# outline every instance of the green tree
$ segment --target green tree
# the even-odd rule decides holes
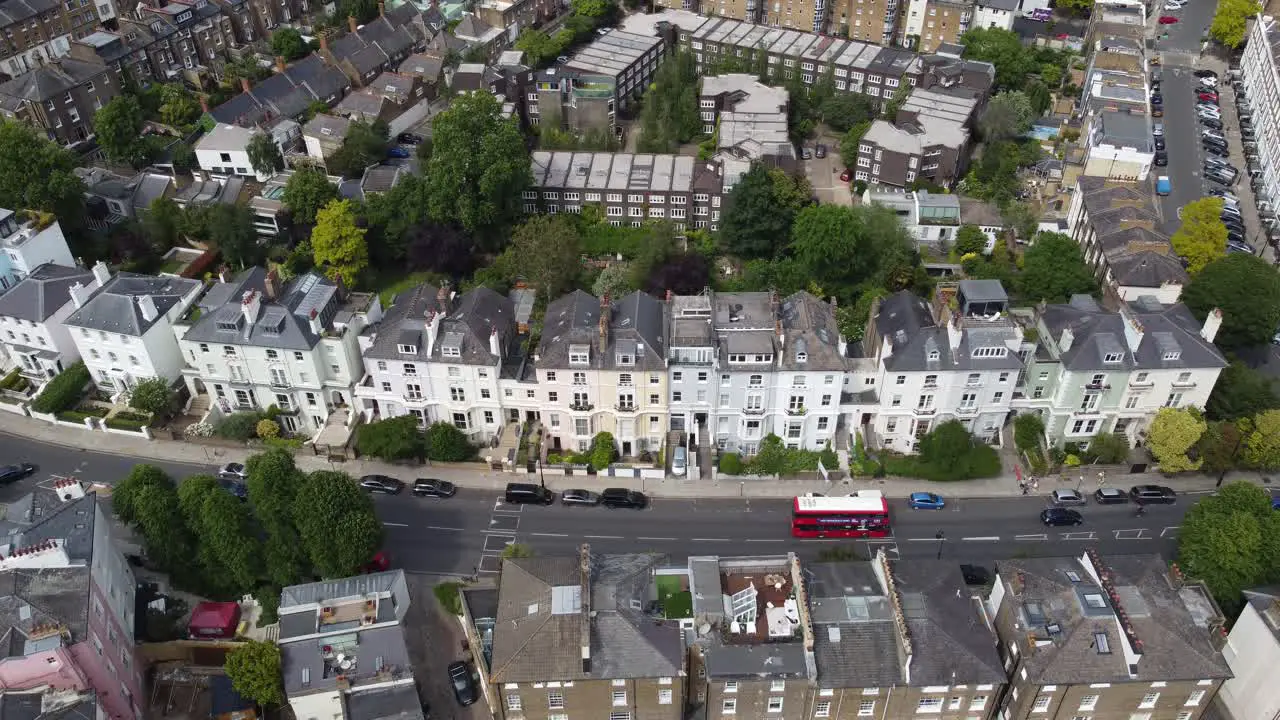
[[[1088,454],[1095,458],[1097,462],[1107,464],[1116,464],[1124,462],[1127,458],[1130,449],[1127,439],[1123,434],[1102,432],[1095,435],[1090,441],[1088,447]]]
[[[909,270],[914,264],[914,245],[910,236],[892,210],[878,205],[850,207],[826,204],[807,207],[797,215],[791,231],[791,252],[803,272],[813,281],[829,292],[839,295],[851,295],[854,289],[865,283],[878,287],[892,287],[899,284],[894,280],[904,268]]]
[[[1206,413],[1209,418],[1217,420],[1233,420],[1250,417],[1267,410],[1280,408],[1280,398],[1277,394],[1271,378],[1250,368],[1242,362],[1237,361],[1232,363],[1220,373],[1206,405]]]
[[[76,157],[34,130],[30,125],[17,121],[1,121],[0,126],[0,207],[16,209],[31,209],[52,212],[57,216],[65,234],[83,226],[84,208],[84,185],[72,170],[77,164]]]
[[[142,110],[136,97],[127,94],[118,96],[96,111],[93,122],[95,135],[99,145],[110,160],[131,164],[135,168],[140,167],[150,160],[150,147],[144,142],[142,132],[144,121]]]
[[[979,254],[984,253],[988,242],[988,237],[978,226],[966,224],[961,226],[957,232],[954,248],[954,252],[957,257],[963,257],[970,254]]]
[[[161,197],[153,201],[143,219],[143,227],[149,241],[158,251],[163,252],[178,244],[184,223],[183,210],[171,198]]]
[[[178,490],[179,506],[197,545],[197,554],[204,583],[228,593],[240,594],[254,589],[261,570],[259,548],[249,508],[232,494],[223,490],[214,478],[203,474],[186,479]]]
[[[271,33],[270,46],[273,54],[290,62],[303,57],[310,53],[310,48],[299,32],[295,29],[287,27],[281,27]]]
[[[544,31],[533,28],[525,28],[520,34],[515,43],[515,49],[525,53],[525,63],[531,67],[539,67],[556,58],[564,47]]]
[[[862,138],[870,128],[871,121],[863,121],[855,124],[841,137],[838,148],[842,163],[847,169],[856,167],[859,146]]]
[[[937,425],[921,439],[918,469],[929,479],[937,481],[959,480],[999,473],[999,460],[991,447],[976,441],[959,420],[950,420]]]
[[[239,645],[227,654],[224,666],[225,673],[231,679],[234,689],[242,696],[264,706],[281,705],[285,699],[282,681],[282,655],[280,647],[272,642],[250,640]]]
[[[979,119],[978,126],[985,141],[992,142],[1020,137],[1030,130],[1033,114],[1031,103],[1027,95],[1020,90],[1008,90],[997,94],[991,98]]]
[[[1046,114],[1050,109],[1052,102],[1052,96],[1051,92],[1042,81],[1031,81],[1026,87],[1025,92],[1029,102],[1034,117],[1040,117]],[[1047,66],[1052,67],[1060,73],[1060,69],[1055,66]]]
[[[119,518],[133,527],[141,537],[148,557],[161,568],[175,576],[178,581],[198,581],[198,570],[190,567],[187,562],[194,552],[195,546],[179,507],[177,491],[171,479],[156,467],[143,465],[135,467],[126,480],[116,486],[113,492],[113,505]],[[124,500],[116,501],[117,493],[123,492]]]
[[[1233,616],[1240,607],[1242,590],[1280,580],[1280,513],[1271,509],[1270,496],[1266,490],[1252,483],[1240,481],[1226,484],[1216,494],[1205,497],[1190,507],[1184,517],[1179,533],[1179,566],[1186,575],[1204,582],[1228,616]]]
[[[174,392],[168,381],[161,378],[149,378],[140,381],[135,385],[130,394],[129,404],[133,408],[150,414],[157,418],[165,417],[173,408],[175,397]]]
[[[333,200],[317,213],[315,226],[311,235],[311,243],[314,261],[318,267],[322,267],[330,278],[342,278],[349,285],[354,284],[368,266],[368,247],[365,238],[366,230],[357,225],[353,207],[350,200]]]
[[[471,445],[462,431],[450,423],[438,422],[427,427],[426,438],[429,458],[436,461],[455,462],[461,462],[471,459],[475,454],[475,448]]]
[[[1034,413],[1020,413],[1014,419],[1014,437],[1015,447],[1022,452],[1030,452],[1040,447],[1044,440],[1045,427],[1043,421],[1039,415]]]
[[[689,51],[681,50],[666,58],[658,68],[645,94],[639,120],[640,130],[637,147],[641,153],[673,153],[678,145],[689,142],[702,133],[703,126],[698,105],[698,78],[694,57]],[[792,95],[790,108],[803,99]]]
[[[1240,465],[1242,461],[1241,452],[1244,446],[1245,437],[1240,423],[1232,421],[1218,421],[1209,423],[1204,433],[1198,441],[1196,447],[1199,456],[1203,461],[1201,469],[1205,473],[1217,476],[1219,486],[1225,477],[1226,473]],[[1251,421],[1245,418],[1242,422],[1251,426]]]
[[[371,559],[382,542],[382,527],[375,515],[370,497],[344,472],[317,471],[309,474],[300,484],[294,499],[293,516],[300,540],[313,568],[324,578],[339,578],[351,575]]]
[[[763,164],[756,163],[736,183],[728,196],[721,221],[721,238],[727,250],[735,256],[745,259],[774,256],[781,250],[797,213],[809,201],[806,195],[803,203],[797,204],[793,197],[779,192],[780,184]]]
[[[1085,261],[1079,245],[1067,235],[1046,232],[1038,234],[1035,241],[1024,253],[1023,270],[1019,283],[1022,296],[1032,302],[1046,301],[1052,303],[1067,302],[1073,294],[1099,295],[1099,286],[1096,277]]]
[[[609,0],[573,0],[570,4],[572,13],[576,15],[601,20],[605,19],[617,10],[617,5]]]
[[[1264,470],[1272,470],[1280,468],[1280,410],[1267,410],[1255,416],[1249,424],[1249,431],[1245,434],[1242,458],[1249,467]]]
[[[876,110],[866,96],[856,93],[838,93],[833,95],[823,103],[821,108],[824,122],[834,130],[840,133],[846,133],[855,126],[861,123],[868,122],[876,117]]]
[[[360,178],[367,168],[378,163],[386,157],[388,145],[388,136],[387,125],[377,121],[373,125],[360,121],[355,121],[350,124],[341,146],[326,159],[325,163],[329,172],[349,178]]]
[[[999,28],[983,28],[979,27],[967,31],[960,36],[959,41],[964,47],[963,56],[968,59],[990,62],[996,69],[996,89],[1018,89],[1022,87],[1028,74],[1039,71],[1039,66],[1031,50],[1023,45],[1017,33]]]
[[[1014,230],[1016,238],[1030,240],[1035,236],[1039,222],[1039,214],[1028,202],[1014,201],[1006,204],[1001,211],[1002,218],[1006,224]]]
[[[1058,10],[1069,14],[1084,17],[1090,14],[1094,4],[1094,0],[1059,0],[1054,4]]]
[[[247,80],[252,84],[269,76],[271,71],[261,65],[252,52],[241,58],[230,61],[225,66],[223,72],[223,81],[226,86],[237,92],[240,90],[241,80]]]
[[[294,499],[304,475],[296,468],[293,455],[285,450],[276,448],[250,457],[246,462],[248,501],[259,524],[266,536],[263,553],[266,573],[273,583],[282,587],[297,583],[309,564],[293,521]]]
[[[265,132],[256,132],[247,144],[246,149],[250,164],[256,173],[261,176],[269,176],[284,169],[284,160],[279,148],[272,136]]]
[[[314,224],[318,211],[332,201],[339,198],[337,187],[330,182],[326,173],[323,169],[306,164],[294,171],[285,185],[282,196],[282,201],[289,211],[294,222],[306,225]]]
[[[909,84],[900,84],[883,108],[882,118],[890,122],[895,122],[898,112],[910,95],[913,86]]]
[[[1193,312],[1197,318],[1203,320],[1212,309],[1219,308],[1222,312],[1221,326],[1214,341],[1221,348],[1230,350],[1267,344],[1280,326],[1280,276],[1270,264],[1250,254],[1232,253],[1207,265],[1184,289],[1181,299]]]
[[[164,471],[154,465],[140,464],[134,466],[124,480],[115,485],[112,492],[112,508],[117,518],[126,525],[134,525],[139,521],[137,511],[137,500],[144,488],[160,485],[172,485],[172,481]]]
[[[164,124],[177,128],[190,128],[200,118],[202,111],[198,101],[186,87],[180,83],[168,83],[160,86],[158,112],[161,120]]]
[[[415,459],[420,462],[426,458],[426,439],[420,428],[418,419],[412,415],[401,416],[361,425],[357,429],[356,445],[361,454],[389,461]]]
[[[581,240],[578,228],[571,214],[535,215],[514,229],[509,245],[498,261],[511,277],[523,277],[549,301],[571,288],[581,270]]]
[[[1194,408],[1179,408],[1163,407],[1157,413],[1151,424],[1149,435],[1149,448],[1158,462],[1161,472],[1173,473],[1199,469],[1201,465],[1201,459],[1192,460],[1188,455],[1188,451],[1194,446],[1206,429],[1207,425]]]
[[[245,204],[216,204],[188,208],[185,215],[187,233],[212,243],[219,250],[225,261],[241,268],[256,264],[260,248],[252,212]]]
[[[1211,262],[1223,257],[1226,253],[1227,229],[1220,219],[1223,206],[1222,198],[1207,197],[1190,202],[1181,209],[1181,226],[1170,239],[1176,253],[1187,261],[1187,274],[1194,276]]]
[[[1231,49],[1236,49],[1243,43],[1246,35],[1248,20],[1258,15],[1262,9],[1261,3],[1256,0],[1219,0],[1209,31],[1210,37]]]
[[[179,141],[174,143],[172,147],[171,158],[175,170],[182,172],[187,172],[197,167],[198,163],[194,149],[189,143],[183,141]]]
[[[432,216],[437,222],[454,222],[478,237],[488,238],[513,223],[522,213],[522,194],[532,181],[530,158],[522,135],[515,120],[503,117],[501,106],[491,92],[481,91],[463,94],[455,98],[448,109],[436,115],[432,121],[433,151],[427,170],[429,203]]]
[[[637,289],[633,281],[633,273],[629,263],[625,262],[612,262],[598,274],[592,286],[592,293],[602,297],[606,295],[615,298],[620,298]]]
[[[606,468],[613,462],[617,455],[617,447],[613,434],[606,432],[599,432],[593,437],[589,451],[590,465],[598,471]]]

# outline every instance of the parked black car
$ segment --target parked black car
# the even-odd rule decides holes
[[[454,483],[437,479],[425,478],[418,478],[414,483],[412,490],[413,495],[418,496],[442,498],[446,498],[451,497],[456,494],[457,488]]]
[[[622,508],[643,509],[647,506],[647,498],[643,493],[622,488],[607,488],[600,493],[600,502],[604,507],[612,509]]]
[[[1143,504],[1174,504],[1176,500],[1176,493],[1169,487],[1148,484],[1133,486],[1130,491],[1130,498],[1135,502]]]
[[[1202,144],[1202,146],[1205,152],[1211,155],[1223,158],[1229,157],[1229,152],[1224,148],[1218,145],[1206,142]]]
[[[1094,496],[1096,504],[1124,504],[1130,502],[1127,494],[1122,490],[1117,488],[1103,487],[1095,491]]]
[[[978,565],[966,564],[961,564],[962,577],[967,585],[986,585],[990,583],[992,578],[991,572],[986,568]]]
[[[592,492],[584,489],[569,489],[561,492],[561,498],[562,504],[567,505],[594,506],[600,504],[601,497],[599,493]]]
[[[1160,151],[1164,151],[1166,147],[1164,138],[1162,136],[1158,136],[1154,138],[1154,146],[1155,150]]]
[[[1065,508],[1059,508],[1055,507],[1046,509],[1041,512],[1040,517],[1042,523],[1047,526],[1077,526],[1083,524],[1083,516],[1077,511]]]
[[[406,133],[400,133],[397,137],[397,142],[401,144],[410,145],[418,145],[425,141],[424,140],[423,136],[417,134],[405,132]]]
[[[450,664],[447,668],[448,675],[457,701],[461,706],[468,706],[474,704],[478,699],[478,691],[469,666],[465,663],[458,661]]]
[[[20,480],[30,475],[36,471],[36,466],[29,463],[20,463],[3,466],[0,466],[0,484],[9,484]]]
[[[1157,166],[1163,167],[1168,165],[1168,156],[1166,152],[1160,151],[1156,151],[1154,158],[1154,164]]]
[[[367,491],[388,494],[397,494],[403,490],[404,486],[403,481],[389,476],[381,475],[366,475],[361,478],[359,482],[360,486]]]

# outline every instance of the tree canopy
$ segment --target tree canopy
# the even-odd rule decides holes
[[[1236,49],[1243,43],[1247,32],[1248,20],[1258,15],[1262,9],[1262,4],[1256,0],[1219,0],[1209,30],[1210,37],[1231,49]]]
[[[251,165],[255,172],[264,176],[269,176],[284,169],[284,161],[280,150],[272,136],[265,132],[259,132],[254,134],[246,146],[246,151]]]
[[[1209,263],[1226,255],[1227,230],[1220,218],[1223,206],[1222,198],[1206,197],[1186,204],[1181,210],[1181,226],[1170,239],[1176,253],[1187,261],[1187,271],[1189,275],[1195,276]]]
[[[426,445],[425,436],[420,428],[418,419],[411,414],[360,425],[357,429],[356,444],[361,454],[389,461],[415,459],[420,461],[426,458]]]
[[[349,178],[359,178],[369,166],[377,164],[386,157],[388,145],[388,130],[386,125],[380,121],[372,124],[354,120],[349,126],[341,146],[324,161],[330,173]]]
[[[73,154],[55,144],[23,122],[4,120],[0,122],[0,206],[15,209],[33,209],[52,212],[57,216],[65,231],[83,226],[84,205],[83,182],[72,172],[77,163]]]
[[[1215,343],[1224,349],[1232,350],[1268,343],[1280,325],[1280,276],[1270,264],[1252,255],[1241,253],[1233,253],[1208,264],[1184,289],[1181,299],[1201,321],[1213,308],[1221,308],[1223,316],[1221,327],[1216,336]]]
[[[680,144],[689,142],[702,133],[703,127],[698,104],[698,76],[692,52],[681,50],[663,60],[645,93],[639,119],[640,135],[637,141],[638,151],[649,153],[671,153]]]
[[[1183,573],[1205,583],[1221,607],[1231,616],[1241,607],[1243,589],[1280,581],[1280,512],[1272,511],[1270,494],[1254,483],[1241,481],[1227,484],[1215,494],[1206,496],[1190,507],[1183,518],[1179,534],[1178,562]]]
[[[317,213],[315,226],[311,235],[311,245],[315,264],[324,269],[329,278],[341,278],[349,285],[355,283],[368,266],[368,248],[365,238],[366,229],[357,226],[353,208],[350,200],[333,200]]]
[[[144,140],[142,133],[144,118],[142,109],[136,97],[129,94],[123,94],[114,98],[96,111],[94,118],[94,130],[97,141],[108,158],[114,161],[127,163],[136,168],[145,164],[150,158],[150,148]]]
[[[522,212],[522,194],[532,181],[530,158],[522,135],[514,120],[502,117],[501,106],[491,92],[482,91],[462,94],[454,99],[448,109],[433,118],[433,150],[427,170],[429,206],[432,218],[438,222],[458,224],[476,237],[488,237],[514,222]]]
[[[274,55],[281,57],[290,62],[309,54],[310,48],[298,30],[288,27],[276,28],[271,34],[270,46]]]
[[[1280,408],[1280,396],[1276,391],[1274,382],[1270,377],[1250,368],[1242,362],[1237,361],[1232,363],[1220,373],[1206,405],[1206,412],[1209,418],[1217,420],[1234,420],[1251,417],[1266,410]]]
[[[330,182],[324,169],[309,165],[305,165],[296,169],[285,185],[282,197],[283,204],[288,208],[295,223],[310,225],[315,223],[317,212],[331,201],[338,199],[339,195],[337,187]]]
[[[293,517],[301,544],[317,573],[325,578],[340,578],[353,574],[371,558],[381,544],[382,528],[375,515],[370,497],[345,472],[317,471],[309,474],[300,484],[294,499]]]
[[[800,211],[792,228],[790,249],[803,272],[826,291],[847,295],[863,283],[879,287],[894,285],[891,277],[914,266],[914,244],[908,232],[891,209],[875,205],[850,207],[828,204],[809,206]]]
[[[988,142],[1018,138],[1030,130],[1033,117],[1033,111],[1030,100],[1024,92],[1017,90],[1007,90],[997,94],[991,98],[979,119],[978,125],[983,138]]]
[[[1079,245],[1067,235],[1045,232],[1036,236],[1035,243],[1028,248],[1024,254],[1023,271],[1019,279],[1021,292],[1024,298],[1032,302],[1046,301],[1052,303],[1067,302],[1073,294],[1099,295],[1099,285],[1093,271],[1086,263]]]
[[[151,414],[157,417],[162,417],[172,410],[174,401],[174,393],[170,383],[162,378],[148,378],[137,382],[130,393],[129,403],[131,407]]]
[[[727,197],[721,221],[721,238],[727,250],[734,255],[743,259],[772,257],[782,250],[797,213],[810,202],[811,189],[807,180],[790,176],[781,170],[771,170],[757,162],[734,186]]]
[[[514,229],[510,243],[497,262],[510,277],[523,277],[549,301],[571,288],[581,271],[581,237],[573,216],[567,214],[535,215]]]
[[[1163,407],[1157,413],[1151,424],[1149,435],[1149,448],[1156,459],[1162,472],[1173,473],[1199,469],[1202,461],[1188,457],[1188,451],[1194,446],[1206,429],[1207,425],[1194,408],[1181,408]]]
[[[224,667],[225,673],[231,680],[234,688],[242,696],[264,706],[278,705],[286,701],[282,681],[282,653],[280,647],[273,642],[250,640],[239,645],[227,654]]]

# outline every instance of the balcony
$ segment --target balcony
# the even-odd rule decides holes
[[[410,403],[421,403],[425,400],[421,394],[406,394],[402,396],[405,402]]]
[[[913,414],[918,415],[916,416],[930,417],[936,414],[937,409],[933,407],[918,407],[913,410]]]
[[[1175,380],[1170,384],[1175,388],[1194,388],[1198,383],[1193,379],[1188,379],[1186,380]]]
[[[972,406],[961,406],[956,409],[956,414],[962,416],[967,416],[976,414],[978,411],[978,407],[974,405]]]
[[[620,412],[634,412],[638,409],[636,403],[619,403],[615,405],[615,409]]]
[[[922,389],[929,390],[935,390],[939,387],[937,382],[926,382],[922,387]]]
[[[269,386],[274,389],[289,389],[293,387],[290,380],[280,380],[274,379],[269,382]]]
[[[788,408],[785,413],[789,416],[797,417],[807,415],[807,408],[803,407],[797,408]]]
[[[1129,386],[1135,388],[1148,388],[1154,386],[1154,382],[1149,376],[1148,378],[1141,380],[1135,378],[1129,379]]]
[[[1083,386],[1086,390],[1095,391],[1099,391],[1110,390],[1112,386],[1108,385],[1099,383],[1087,383]]]
[[[572,411],[581,412],[587,412],[594,409],[594,405],[590,403],[582,403],[574,402],[569,405],[569,409]]]
[[[762,408],[744,408],[743,414],[748,415],[763,415],[766,411]]]

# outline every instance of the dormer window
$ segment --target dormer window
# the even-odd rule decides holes
[[[940,359],[940,354],[938,350],[931,350],[928,354],[928,361],[936,361]]]
[[[635,359],[634,355],[628,354],[617,354],[617,364],[621,366],[633,366],[635,363]]]
[[[1104,356],[1104,363],[1120,363],[1123,357],[1123,353],[1106,353]]]
[[[442,357],[451,357],[455,358],[460,357],[460,346],[454,345],[444,345],[441,349]]]
[[[972,357],[977,358],[994,358],[1005,357],[1007,354],[1007,348],[1001,347],[978,347],[973,350]]]
[[[1168,351],[1163,354],[1163,360],[1168,361],[1178,360],[1180,357],[1180,351]]]
[[[399,353],[409,355],[417,355],[417,347],[412,345],[403,344],[399,344],[397,347]]]
[[[807,362],[807,352],[797,352],[795,356],[796,363],[803,363]]]
[[[584,366],[589,364],[589,346],[583,345],[571,345],[569,349],[569,364],[572,366]]]

